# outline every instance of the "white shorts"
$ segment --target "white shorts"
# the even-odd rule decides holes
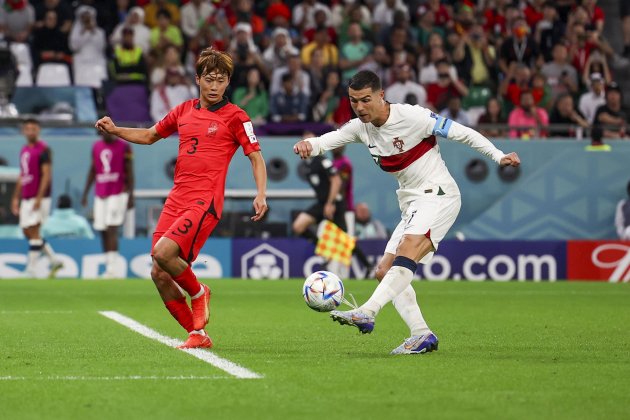
[[[390,239],[386,245],[385,252],[395,255],[399,244],[404,234],[419,235],[424,235],[428,233],[435,249],[437,251],[439,243],[446,235],[458,216],[461,206],[461,195],[443,195],[439,196],[434,194],[430,195],[427,194],[422,196],[410,203],[406,211],[402,215],[402,219],[393,232]],[[430,252],[419,262],[425,264],[432,259],[434,252]]]
[[[128,193],[124,192],[119,194],[113,195],[103,198],[95,197],[94,204],[94,221],[93,225],[95,230],[99,231],[103,231],[112,226],[120,226],[123,224],[125,215],[127,210],[128,197]]]
[[[41,225],[45,222],[49,215],[51,206],[51,197],[46,197],[41,200],[39,209],[34,211],[33,207],[35,202],[35,198],[23,199],[20,204],[19,215],[19,224],[21,228],[26,228],[38,225]]]

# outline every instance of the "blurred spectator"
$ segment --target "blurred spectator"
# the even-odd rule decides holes
[[[354,205],[353,184],[353,166],[351,160],[344,154],[346,147],[344,146],[332,149],[333,158],[332,163],[337,170],[342,182],[342,185],[340,190],[346,205],[346,211],[354,211],[355,209]]]
[[[436,34],[442,38],[445,38],[445,31],[443,27],[437,26],[435,24],[435,16],[432,10],[423,5],[419,7],[417,13],[419,17],[419,20],[416,26],[417,34],[417,41],[420,47],[425,48],[429,45],[429,38],[432,34]]]
[[[70,51],[68,45],[67,35],[62,32],[58,24],[57,13],[53,10],[48,10],[45,15],[44,22],[44,26],[36,29],[33,34],[33,39],[31,47],[36,67],[41,64],[49,62],[70,64],[71,58]]]
[[[191,39],[197,36],[200,30],[206,23],[208,19],[213,13],[215,9],[209,0],[191,0],[181,8],[181,30],[187,39]]]
[[[560,95],[566,93],[575,94],[578,90],[578,78],[576,70],[572,65],[568,63],[568,52],[565,44],[556,44],[553,49],[553,61],[546,63],[542,66],[541,73],[547,78],[547,82],[551,88],[554,101]]]
[[[195,97],[195,93],[187,81],[183,72],[176,68],[168,68],[165,75],[164,82],[154,87],[151,93],[150,100],[150,110],[151,116],[154,122],[160,121],[173,108],[183,102],[191,99]]]
[[[315,27],[315,22],[314,15],[317,10],[323,10],[326,14],[328,22],[331,22],[331,11],[328,6],[315,0],[304,0],[293,7],[293,11],[292,22],[301,32]]]
[[[327,73],[326,80],[326,84],[324,89],[317,99],[313,107],[313,120],[317,122],[321,122],[330,124],[334,124],[334,114],[339,106],[340,98],[344,93],[341,87],[339,73],[335,71],[331,71]]]
[[[310,77],[306,71],[302,69],[302,64],[299,54],[290,56],[286,66],[275,69],[272,74],[272,78],[270,88],[269,90],[272,97],[282,90],[282,78],[284,74],[290,74],[292,77],[295,93],[300,92],[308,98],[311,98]]]
[[[506,117],[504,117],[499,99],[495,98],[490,98],[487,102],[484,113],[479,118],[477,124],[490,124],[497,125],[494,127],[480,127],[479,132],[487,137],[506,137],[506,130],[501,127],[507,123]]]
[[[427,86],[427,100],[429,107],[436,111],[446,107],[449,99],[454,96],[461,97],[468,95],[468,89],[459,79],[453,79],[450,73],[450,64],[445,60],[437,62],[438,81]]]
[[[265,15],[267,22],[268,28],[274,29],[278,27],[282,27],[286,29],[287,26],[289,26],[291,19],[291,10],[287,4],[282,0],[270,0],[265,11]]]
[[[495,63],[495,51],[493,46],[489,44],[483,29],[480,25],[473,25],[468,33],[461,36],[453,53],[453,61],[457,69],[458,74],[462,75],[462,81],[469,85],[474,85],[493,86],[494,82],[492,73]]]
[[[126,21],[127,17],[130,12],[132,4],[131,5],[131,0],[116,0],[116,21],[112,23],[117,25]],[[144,18],[141,20],[144,21]]]
[[[589,22],[591,26],[597,33],[602,34],[604,26],[605,16],[603,10],[596,4],[598,0],[582,0],[582,5],[588,14]],[[620,1],[623,2],[623,0]]]
[[[506,75],[509,71],[509,67],[513,62],[522,63],[527,66],[534,66],[538,57],[538,48],[534,40],[530,35],[530,30],[525,20],[521,18],[514,21],[512,28],[512,36],[508,37],[501,45],[499,56],[499,68]]]
[[[374,32],[378,32],[383,28],[392,26],[394,22],[394,15],[396,11],[401,11],[404,15],[405,20],[409,20],[409,11],[403,0],[380,0],[372,12]]]
[[[608,56],[612,56],[614,53],[610,47],[606,42],[601,40],[598,33],[594,31],[587,31],[584,25],[580,23],[574,23],[571,27],[571,32],[569,36],[569,56],[571,60],[571,64],[576,68],[579,74],[582,74],[585,68],[591,53],[595,51],[600,51]]]
[[[521,63],[512,62],[509,67],[500,87],[499,92],[502,96],[508,100],[511,106],[519,106],[521,98],[520,98],[522,90],[529,90],[531,87],[532,78],[530,68]]]
[[[368,203],[361,202],[356,205],[355,212],[355,236],[359,239],[388,239],[388,234],[386,228],[379,220],[372,218],[371,212],[367,204]]]
[[[415,95],[417,105],[426,106],[427,94],[423,86],[411,80],[410,66],[406,65],[401,66],[396,69],[397,81],[385,89],[385,97],[388,102],[393,103],[405,103],[405,97],[409,94]]]
[[[592,73],[590,76],[590,90],[581,95],[578,108],[589,124],[593,124],[595,115],[598,108],[606,103],[604,85],[602,75],[599,73]]]
[[[110,63],[110,78],[118,83],[123,83],[146,84],[147,80],[147,67],[144,59],[142,47],[134,45],[134,31],[130,26],[122,29],[122,42],[114,48],[114,52],[112,60]]]
[[[157,25],[153,26],[150,33],[150,44],[152,49],[156,52],[159,57],[166,46],[171,44],[179,47],[183,47],[183,38],[180,29],[175,25],[170,12],[164,8],[157,11]]]
[[[511,111],[508,118],[508,123],[510,130],[509,136],[513,139],[517,139],[528,140],[533,138],[546,137],[546,133],[542,129],[548,126],[548,115],[545,109],[536,106],[531,91],[523,90],[520,94],[520,106]]]
[[[233,59],[234,69],[231,80],[232,89],[233,88],[247,85],[247,73],[252,68],[257,68],[265,80],[268,80],[268,71],[264,64],[260,52],[253,39],[252,29],[250,23],[240,22],[234,26],[233,31],[235,35],[230,44],[229,51]]]
[[[596,112],[594,119],[594,126],[600,126],[603,130],[603,134],[604,138],[623,138],[626,136],[627,114],[621,108],[621,104],[622,94],[619,85],[612,83],[606,87],[606,100],[605,104],[599,107]]]
[[[28,0],[7,0],[4,7],[0,7],[0,39],[3,33],[6,40],[18,43],[27,43],[35,22],[35,10]]]
[[[435,46],[430,48],[429,57],[429,62],[420,69],[419,83],[426,86],[426,85],[438,82],[438,76],[437,63],[446,60],[446,55],[442,46]],[[449,64],[449,68],[448,72],[453,80],[459,78],[455,66]]]
[[[173,45],[168,45],[163,53],[161,58],[158,63],[154,66],[150,74],[150,85],[155,86],[162,85],[165,81],[167,70],[175,70],[181,74],[185,74],[185,69],[181,62],[179,49]]]
[[[249,116],[254,124],[261,124],[265,122],[269,113],[269,98],[265,87],[261,79],[260,73],[257,68],[251,68],[247,74],[247,85],[236,88],[233,94],[232,102],[242,108]]]
[[[74,81],[76,85],[91,86],[91,87],[100,88],[103,80],[107,78],[106,39],[104,30],[96,25],[96,9],[90,6],[82,5],[77,8],[75,12],[76,19],[71,31],[69,41],[70,48],[73,52],[73,61]]]
[[[35,26],[38,28],[42,28],[46,26],[46,19],[48,11],[53,11],[55,14],[57,22],[55,28],[67,35],[71,29],[73,16],[72,9],[68,3],[64,0],[44,0],[35,7],[36,19]]]
[[[415,52],[416,50],[416,37],[412,31],[408,14],[401,10],[395,10],[393,17],[393,22],[389,25],[382,27],[377,34],[377,42],[383,44],[393,43],[392,39],[394,31],[399,31],[398,35],[399,37],[399,43],[407,50]]]
[[[371,60],[371,44],[363,39],[363,31],[360,24],[356,23],[353,23],[348,26],[348,35],[349,39],[347,43],[343,44],[340,52],[341,56],[339,66],[342,71],[342,80],[348,80],[358,71],[360,67]]]
[[[310,92],[311,106],[315,103],[326,88],[328,73],[335,69],[331,66],[324,65],[323,54],[322,50],[317,49],[312,51],[311,61],[307,71],[310,78]]]
[[[543,6],[543,19],[537,22],[534,38],[546,63],[552,60],[552,52],[555,45],[563,41],[565,33],[566,24],[559,19],[555,4],[546,1]]]
[[[235,14],[228,16],[228,22],[233,28],[240,23],[245,23],[250,25],[252,37],[258,41],[265,29],[265,23],[263,19],[255,14],[253,10],[253,2],[250,0],[236,0]]]
[[[262,57],[269,73],[270,73],[275,69],[287,65],[289,56],[299,54],[299,50],[293,46],[288,30],[284,28],[278,27],[273,30],[271,37],[271,44],[263,53]]]
[[[547,0],[528,0],[526,5],[523,11],[524,16],[527,23],[531,28],[535,28],[540,21],[543,20],[544,16],[543,7]]]
[[[573,98],[569,93],[563,93],[558,97],[554,106],[551,112],[549,120],[550,124],[557,124],[577,126],[579,128],[571,127],[566,127],[550,129],[550,137],[566,137],[571,138],[575,137],[582,138],[582,129],[585,129],[589,127],[589,123],[579,111],[575,109]]]
[[[294,90],[294,82],[292,73],[284,73],[281,78],[282,84],[282,90],[273,95],[270,109],[272,122],[290,122],[305,121],[308,107],[308,97],[298,90]]]
[[[620,16],[622,20],[622,29],[624,49],[623,50],[623,54],[625,57],[630,59],[630,3],[626,1],[619,1],[620,11]]]
[[[188,48],[185,59],[185,66],[189,74],[196,74],[195,66],[200,53],[206,48],[211,47],[217,50],[222,51],[227,50],[228,44],[232,36],[232,30],[224,17],[220,16],[218,11],[206,24],[202,26],[196,37],[192,38],[188,43]]]
[[[336,45],[338,44],[337,39],[337,33],[335,29],[330,25],[331,20],[324,10],[321,9],[314,12],[315,26],[311,28],[304,31],[303,36],[304,39],[303,44],[311,43],[315,38],[316,32],[324,28],[325,28],[328,34],[328,38],[330,42]]]
[[[126,16],[125,20],[116,26],[110,38],[110,41],[114,47],[122,43],[122,32],[124,27],[132,28],[134,35],[134,44],[142,49],[145,54],[148,54],[150,47],[151,30],[144,24],[144,18],[145,14],[143,9],[140,7],[132,7]]]
[[[467,113],[462,109],[461,104],[461,98],[457,96],[453,96],[448,99],[448,103],[447,108],[443,109],[439,112],[444,118],[447,118],[457,122],[463,125],[469,126],[470,124],[469,118]]]
[[[403,27],[393,27],[387,40],[384,44],[388,53],[392,58],[392,64],[395,65],[408,64],[412,67],[416,61],[415,52],[415,47],[409,43],[409,34],[407,29]],[[414,72],[414,79],[416,79],[415,70]],[[393,82],[393,78],[390,82]]]
[[[330,41],[328,31],[326,27],[319,27],[316,31],[313,41],[304,46],[301,51],[301,58],[303,65],[308,66],[310,65],[312,52],[318,50],[322,51],[323,64],[326,66],[332,66],[336,67],[338,65],[339,57],[339,52],[335,44]]]
[[[453,23],[450,12],[446,6],[439,0],[427,0],[426,4],[428,8],[432,10],[435,18],[435,25],[450,29],[452,27]]]
[[[347,32],[350,25],[356,23],[360,25],[363,31],[371,31],[372,27],[372,15],[369,9],[359,1],[355,0],[343,0],[332,7],[332,14],[331,23],[337,32],[339,45],[344,45],[348,39]]]
[[[606,85],[613,81],[606,57],[600,51],[596,51],[589,55],[582,73],[582,84],[587,87],[590,86],[590,75],[594,73],[598,73],[603,77],[603,81]]]
[[[484,31],[492,38],[496,37],[499,38],[507,35],[507,27],[506,9],[511,0],[490,0],[485,4],[485,8],[483,13],[484,17]]]
[[[77,214],[72,207],[71,197],[65,194],[58,197],[57,207],[47,219],[42,227],[42,236],[49,238],[70,238],[77,239],[81,238],[88,239],[93,239],[95,236],[88,221],[82,216]]]
[[[547,84],[547,80],[543,74],[537,71],[532,77],[531,86],[531,90],[535,103],[539,106],[548,109],[553,105],[552,95],[550,86]]]
[[[145,19],[144,23],[150,28],[152,29],[158,26],[160,17],[159,12],[163,10],[168,12],[170,21],[175,25],[179,26],[180,20],[180,12],[178,6],[166,0],[152,0],[151,3],[144,6],[145,15]]]
[[[627,195],[628,197],[619,201],[616,208],[615,217],[615,227],[619,240],[630,241],[630,181],[629,181],[626,188]]]

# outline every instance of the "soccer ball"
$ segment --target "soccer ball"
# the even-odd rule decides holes
[[[304,282],[303,291],[303,296],[307,305],[312,309],[321,312],[327,312],[331,311],[340,305],[343,299],[344,293],[343,283],[338,276],[331,272],[325,271],[317,271],[309,276]]]

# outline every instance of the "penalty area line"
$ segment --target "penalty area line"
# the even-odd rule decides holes
[[[127,376],[111,376],[107,377],[103,376],[97,376],[93,377],[87,376],[43,376],[39,377],[11,376],[0,376],[0,381],[29,381],[33,380],[50,381],[116,381],[139,380],[157,380],[161,381],[168,380],[205,380],[228,379],[232,378],[228,376],[176,376],[154,376],[131,375]]]
[[[222,358],[207,350],[199,349],[178,349],[211,365],[239,379],[255,379],[262,378],[263,376],[247,369],[229,360]],[[174,338],[165,336],[150,328],[126,316],[114,311],[99,311],[100,314],[146,337],[159,342],[173,348],[183,344],[183,342]]]

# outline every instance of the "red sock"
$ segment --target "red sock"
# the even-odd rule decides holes
[[[192,297],[199,293],[201,290],[201,285],[198,281],[190,266],[188,266],[185,271],[176,277],[173,277],[174,281],[184,290]]]
[[[193,330],[193,324],[192,311],[188,305],[185,297],[165,302],[165,306],[171,314],[184,329],[189,333]]]

